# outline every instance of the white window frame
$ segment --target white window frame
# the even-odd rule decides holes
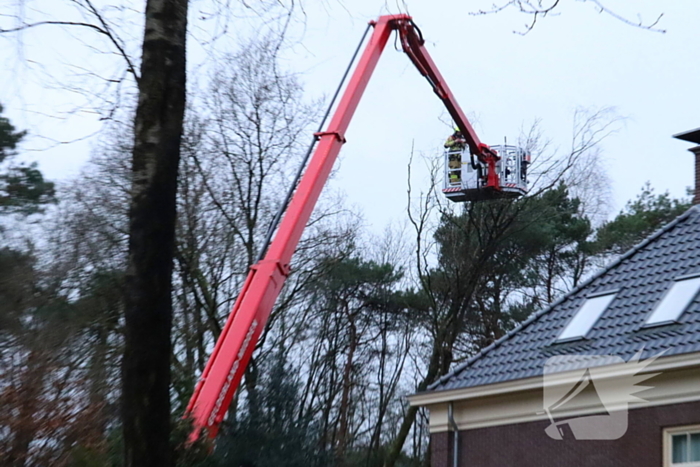
[[[663,443],[664,467],[700,467],[700,462],[672,463],[672,438],[674,435],[685,434],[691,434],[700,433],[700,425],[692,425],[690,426],[684,426],[665,428],[663,431]]]
[[[687,275],[675,278],[670,286],[663,295],[650,314],[645,319],[643,327],[651,327],[662,326],[670,324],[677,323],[690,305],[697,297],[700,292],[700,275],[696,273],[691,275]],[[691,281],[696,284],[694,293],[686,297],[685,301],[678,304],[672,303],[667,303],[668,300],[674,297],[675,288],[681,284],[688,281]],[[657,314],[666,311],[670,309],[674,310],[675,314],[668,318],[661,320],[651,321]]]
[[[614,289],[612,290],[598,292],[587,296],[583,302],[557,336],[555,343],[559,343],[580,340],[585,338],[597,323],[601,317],[614,301],[620,289]],[[596,301],[608,299],[604,306],[600,308],[594,308],[593,305]],[[577,332],[573,335],[572,330],[581,327],[582,322],[587,325],[583,327],[583,332]]]

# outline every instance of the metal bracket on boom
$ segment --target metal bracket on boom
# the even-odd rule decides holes
[[[318,132],[314,133],[314,135],[318,141],[321,137],[330,135],[334,136],[337,140],[338,141],[344,144],[347,141],[344,136],[338,132],[327,131],[325,132]]]
[[[291,271],[291,268],[289,264],[282,264],[281,262],[273,260],[263,260],[249,267],[252,271],[257,271],[261,269],[266,265],[272,263],[283,277],[288,277]]]

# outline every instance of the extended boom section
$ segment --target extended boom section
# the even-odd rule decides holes
[[[235,392],[239,385],[259,337],[288,275],[291,258],[328,177],[342,145],[345,141],[344,135],[364,90],[393,29],[392,23],[396,17],[382,17],[374,26],[374,31],[326,131],[318,134],[318,145],[289,205],[276,234],[263,260],[253,266],[239,295],[187,408],[187,415],[193,419],[195,429],[191,436],[191,440],[197,439],[203,429],[209,437],[215,437]]]

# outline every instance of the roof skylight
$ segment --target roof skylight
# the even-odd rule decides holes
[[[561,333],[557,339],[557,341],[571,340],[583,338],[589,331],[605,310],[613,300],[617,291],[613,291],[602,295],[598,295],[588,298]]]
[[[700,287],[700,276],[676,279],[661,301],[649,316],[644,324],[647,326],[653,326],[667,324],[676,322],[681,315],[696,296]]]

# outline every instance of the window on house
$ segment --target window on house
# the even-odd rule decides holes
[[[656,326],[676,322],[682,313],[693,300],[696,296],[700,287],[700,276],[686,278],[680,278],[676,279],[670,288],[656,307],[646,320],[645,326]]]
[[[558,337],[556,341],[561,341],[579,339],[585,337],[598,319],[613,300],[617,291],[613,291],[588,297],[584,303]]]
[[[679,427],[666,429],[664,433],[664,444],[665,460],[664,465],[667,467],[700,467],[700,426],[693,426],[689,427]]]

